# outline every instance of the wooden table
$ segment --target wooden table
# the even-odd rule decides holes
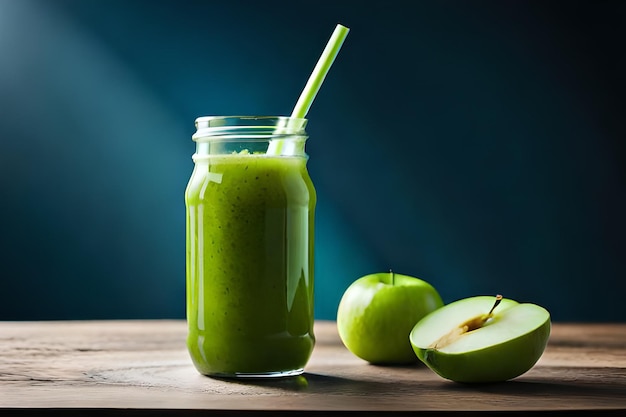
[[[545,413],[559,410],[580,415],[626,415],[626,324],[554,324],[548,348],[536,366],[524,375],[506,383],[483,385],[462,385],[442,379],[423,366],[383,367],[370,365],[349,353],[339,341],[334,322],[316,322],[318,343],[304,376],[272,381],[233,381],[213,379],[199,375],[191,364],[185,348],[186,326],[184,321],[70,321],[65,322],[0,322],[0,416],[11,415],[105,416],[114,415],[138,416],[157,415],[175,416],[292,415],[376,415],[399,414],[436,415],[485,414],[512,411]]]

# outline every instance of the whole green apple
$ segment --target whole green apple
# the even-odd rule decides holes
[[[357,356],[373,364],[400,364],[416,362],[417,358],[413,350],[408,337],[413,327],[421,318],[443,305],[442,299],[432,285],[418,278],[392,273],[379,273],[367,275],[356,280],[345,291],[339,305],[337,315],[337,324],[340,337],[346,347]]]
[[[531,369],[541,356],[547,344],[551,327],[549,311],[535,304],[521,303],[500,297],[478,296],[453,302],[431,313],[418,322],[410,333],[410,340],[417,357],[437,374],[452,381],[469,383],[505,381],[516,377]]]

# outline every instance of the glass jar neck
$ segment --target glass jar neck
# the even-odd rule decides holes
[[[293,156],[306,157],[304,146],[308,137],[305,128],[307,120],[298,118],[267,116],[215,116],[196,118],[196,131],[192,138],[197,144],[194,159],[215,155],[240,154],[275,156]]]

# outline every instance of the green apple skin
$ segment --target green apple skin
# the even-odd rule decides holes
[[[521,304],[509,299],[503,299],[500,305],[493,311],[493,318],[482,327],[466,334],[460,338],[471,336],[474,340],[451,343],[448,347],[433,348],[431,344],[446,332],[472,318],[488,313],[494,303],[495,297],[479,296],[453,302],[420,320],[413,329],[410,335],[411,344],[418,358],[441,377],[461,383],[479,383],[502,382],[519,376],[531,369],[542,355],[549,338],[551,326],[549,312],[542,307],[532,304]]]
[[[340,337],[346,347],[355,355],[373,364],[406,364],[418,361],[408,337],[415,324],[426,315],[443,305],[440,295],[431,284],[418,278],[399,274],[385,273],[377,273],[364,276],[353,282],[346,290],[339,304],[337,315],[337,326]]]

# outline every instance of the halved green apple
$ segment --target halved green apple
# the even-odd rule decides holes
[[[478,296],[453,302],[432,312],[419,321],[414,327],[409,337],[412,346],[419,359],[435,372],[444,378],[459,382],[471,383],[504,381],[517,377],[532,368],[542,355],[547,344],[551,327],[549,311],[535,304],[521,303],[500,297]]]

